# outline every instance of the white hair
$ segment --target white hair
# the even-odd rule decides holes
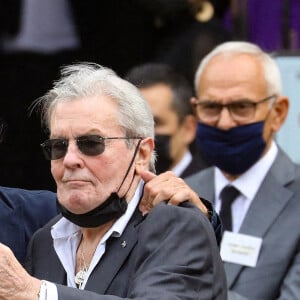
[[[281,78],[279,69],[275,61],[272,56],[263,51],[261,48],[254,44],[248,42],[232,41],[230,42],[226,42],[221,44],[216,47],[202,59],[196,71],[194,83],[196,92],[198,91],[200,79],[206,66],[215,56],[220,55],[225,55],[229,56],[231,55],[248,54],[252,56],[257,58],[261,63],[264,71],[264,75],[267,85],[269,95],[273,94],[280,95],[282,91],[281,82]]]
[[[140,137],[145,138],[150,137],[154,139],[154,122],[152,113],[148,104],[135,86],[117,76],[115,72],[108,68],[103,67],[97,64],[91,63],[79,63],[62,68],[61,74],[61,78],[55,82],[53,88],[44,96],[40,98],[35,102],[34,107],[40,108],[42,121],[46,126],[50,130],[50,120],[53,112],[58,103],[69,101],[73,101],[79,98],[84,98],[94,96],[99,96],[103,95],[107,96],[117,104],[119,109],[119,115],[118,120],[119,124],[124,130],[126,137]],[[149,168],[155,172],[155,152],[153,152]],[[132,140],[128,140],[129,146]]]

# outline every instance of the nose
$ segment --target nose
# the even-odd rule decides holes
[[[216,127],[223,130],[228,130],[236,126],[237,125],[233,118],[232,117],[227,107],[223,107],[223,108],[220,113],[220,114]]]
[[[75,142],[69,142],[69,143],[66,154],[63,159],[63,163],[66,168],[74,169],[77,168],[81,168],[84,166],[84,162],[82,159],[82,155],[77,146]]]

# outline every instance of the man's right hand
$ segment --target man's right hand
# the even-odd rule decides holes
[[[156,205],[162,201],[166,200],[169,204],[174,205],[178,205],[184,201],[188,201],[192,203],[197,207],[208,217],[208,211],[206,207],[202,202],[197,193],[192,190],[184,181],[184,180],[176,176],[173,172],[169,171],[156,175],[149,171],[144,171],[139,174],[144,181],[145,182],[143,198],[142,199],[139,207],[143,214],[147,213]]]

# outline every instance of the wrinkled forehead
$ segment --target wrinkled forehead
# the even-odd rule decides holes
[[[95,96],[91,97],[85,97],[67,100],[58,102],[52,110],[50,118],[50,131],[51,135],[61,131],[70,130],[74,132],[81,131],[108,131],[112,129],[116,130],[119,126],[118,117],[118,108],[115,102],[105,96]]]

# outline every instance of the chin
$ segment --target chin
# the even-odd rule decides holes
[[[58,191],[57,196],[60,203],[62,205],[70,211],[76,214],[82,214],[90,210],[89,205],[89,200],[87,197],[87,193],[81,192],[77,190],[78,191]]]

